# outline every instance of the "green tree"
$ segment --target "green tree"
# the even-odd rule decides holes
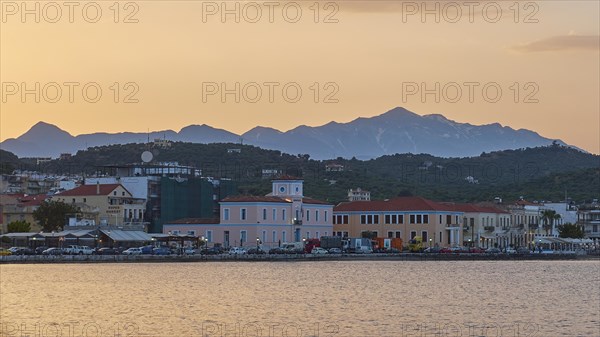
[[[546,231],[546,235],[548,235],[549,231],[551,231],[553,227],[555,221],[560,219],[561,218],[560,214],[557,214],[556,211],[552,210],[544,210],[542,213],[541,218],[544,223],[543,227]]]
[[[559,237],[564,238],[583,238],[584,236],[584,232],[581,226],[580,226],[576,224],[567,223],[563,225],[559,225],[557,228],[559,232]]]
[[[66,221],[66,215],[79,212],[79,208],[63,202],[51,201],[45,201],[40,206],[40,207],[33,212],[33,218],[37,221],[44,231],[48,232],[56,230],[62,230]]]
[[[7,228],[7,233],[31,232],[31,226],[28,222],[20,220],[21,221],[15,221],[8,223]]]

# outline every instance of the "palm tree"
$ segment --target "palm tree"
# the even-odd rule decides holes
[[[544,224],[544,228],[546,231],[546,235],[548,235],[548,232],[552,230],[555,221],[559,220],[561,217],[561,215],[556,213],[556,211],[552,210],[543,210],[541,216],[542,221],[543,220]]]

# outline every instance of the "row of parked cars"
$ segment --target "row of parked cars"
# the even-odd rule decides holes
[[[196,250],[192,248],[176,248],[147,246],[128,248],[127,249],[122,247],[116,248],[105,247],[99,248],[92,248],[84,246],[71,245],[63,248],[55,247],[38,246],[34,249],[26,247],[12,247],[8,249],[0,248],[0,256],[13,255],[140,255],[144,254],[151,255],[163,255],[180,254],[191,255],[196,254]]]
[[[477,247],[447,247],[443,248],[439,247],[430,247],[424,250],[425,253],[456,254],[489,254],[493,255],[502,254],[517,254],[524,255],[532,253],[528,248],[524,247],[517,248],[517,249],[509,247],[503,249],[492,247],[486,249]]]

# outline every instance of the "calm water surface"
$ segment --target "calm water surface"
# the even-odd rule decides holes
[[[77,264],[0,265],[0,302],[1,336],[155,336],[159,337],[208,336],[541,336],[600,336],[600,262],[595,261],[343,261],[313,262]]]

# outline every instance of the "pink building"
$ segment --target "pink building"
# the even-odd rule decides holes
[[[220,220],[216,221],[207,219],[183,219],[163,224],[163,232],[174,234],[189,234],[197,236],[203,236],[209,242],[209,246],[220,244],[225,247],[238,246],[255,247],[258,241],[265,247],[274,247],[285,242],[298,242],[310,238],[332,235],[333,231],[332,219],[333,211],[333,205],[303,196],[303,180],[290,177],[284,177],[273,180],[271,193],[265,196],[234,196],[223,199],[220,203]]]

